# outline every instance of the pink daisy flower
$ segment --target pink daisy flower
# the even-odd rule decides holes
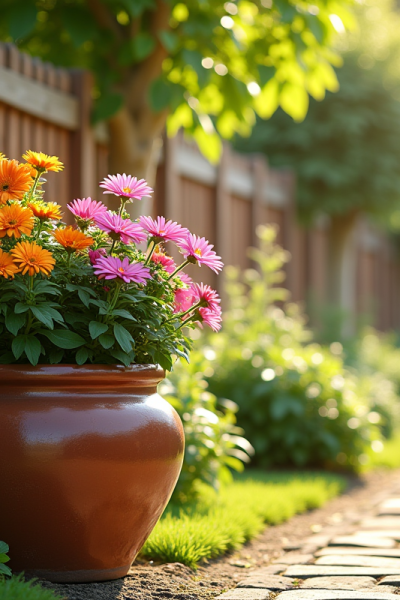
[[[174,313],[182,313],[187,311],[193,304],[193,293],[191,289],[179,289],[174,292]]]
[[[156,252],[152,254],[151,260],[157,264],[161,264],[167,272],[167,273],[172,274],[174,271],[176,267],[174,260],[169,256],[163,253],[156,253]]]
[[[220,257],[212,250],[213,246],[205,238],[201,238],[193,234],[189,234],[186,239],[180,242],[179,245],[185,259],[194,264],[205,265],[217,273],[224,267]]]
[[[120,216],[110,211],[108,211],[96,217],[95,220],[96,225],[102,230],[108,233],[112,239],[121,240],[124,244],[129,244],[133,242],[138,243],[143,241],[146,239],[146,235],[141,226],[137,223],[132,222],[130,219],[124,219]]]
[[[105,189],[104,194],[113,194],[121,197],[140,200],[145,196],[150,195],[154,190],[146,184],[148,183],[143,179],[138,180],[136,177],[133,177],[125,174],[109,175],[99,186]]]
[[[220,310],[220,305],[219,307],[221,301],[218,293],[209,286],[202,283],[195,283],[190,287],[193,297],[193,304],[201,303],[202,307],[209,308],[214,311],[216,310]]]
[[[92,265],[96,263],[99,258],[106,256],[106,251],[104,248],[100,248],[96,250],[89,250],[88,255],[89,253],[89,258]]]
[[[88,221],[93,221],[96,216],[106,213],[108,208],[101,202],[92,200],[89,196],[88,198],[76,199],[72,202],[67,205],[68,209],[72,212],[77,219]]]
[[[157,243],[161,241],[169,241],[178,242],[184,239],[189,234],[188,230],[177,223],[159,216],[155,221],[150,217],[141,216],[139,220],[140,225],[152,236]]]
[[[199,307],[198,311],[200,319],[201,319],[199,323],[200,327],[202,327],[202,322],[209,326],[212,330],[216,332],[221,329],[222,319],[222,310],[218,307],[219,310],[213,310],[209,308],[203,307]]]
[[[94,266],[94,271],[98,278],[108,280],[118,278],[122,279],[126,283],[146,283],[146,280],[151,278],[149,269],[141,263],[130,263],[128,256],[123,259],[111,256],[99,258]]]
[[[193,283],[193,281],[191,277],[185,273],[179,271],[178,276],[183,283],[189,286]]]

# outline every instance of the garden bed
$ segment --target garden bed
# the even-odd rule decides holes
[[[350,479],[348,489],[340,496],[329,501],[322,507],[293,517],[285,523],[269,527],[260,535],[240,549],[208,563],[201,563],[197,571],[180,564],[172,564],[158,565],[154,562],[147,562],[142,559],[135,563],[128,576],[121,580],[96,584],[58,585],[42,582],[46,588],[54,589],[68,600],[167,600],[211,600],[224,590],[231,588],[252,569],[271,564],[273,560],[282,554],[285,546],[302,540],[326,524],[336,524],[340,529],[340,518],[347,512],[361,512],[369,507],[371,497],[388,485],[395,475],[393,472],[372,472],[359,479]]]

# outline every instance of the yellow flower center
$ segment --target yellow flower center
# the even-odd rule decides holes
[[[200,257],[202,256],[201,248],[200,250],[199,248],[195,250],[194,254],[195,254]]]
[[[123,187],[123,192],[125,193],[129,193],[127,194],[131,193],[132,190],[130,189],[132,188],[126,187],[124,189]]]
[[[125,271],[123,267],[119,267],[118,270],[118,272],[122,273],[126,272]]]
[[[13,219],[15,220],[9,220],[8,225],[11,227],[17,224],[17,220]]]
[[[9,185],[8,184],[4,184],[2,187],[2,188],[3,191],[7,191],[9,189]]]

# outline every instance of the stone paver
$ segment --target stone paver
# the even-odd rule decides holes
[[[334,538],[330,541],[330,545],[349,546],[375,547],[386,548],[394,548],[396,544],[395,540],[390,538],[382,538],[362,536],[341,536]]]
[[[282,556],[275,558],[272,565],[250,572],[238,585],[235,589],[219,596],[216,600],[400,600],[400,543],[400,501],[400,487],[398,478],[390,492],[382,490],[370,499],[370,506],[362,515],[352,512],[334,514],[325,528],[318,525],[312,526],[315,534],[295,543],[288,542],[284,549],[288,551]]]
[[[358,555],[387,557],[396,558],[400,558],[400,549],[394,548],[385,549],[379,548],[352,547],[334,546],[330,546],[325,548],[319,549],[315,554],[316,557],[324,556],[329,555]]]
[[[251,575],[243,580],[238,584],[238,588],[254,588],[265,589],[273,591],[288,590],[293,588],[293,580],[288,577],[284,577],[275,575],[270,575],[268,574],[264,576],[255,576]]]
[[[378,530],[360,530],[356,531],[353,535],[358,536],[365,538],[375,538],[373,537],[382,538],[390,538],[400,542],[400,530],[380,529]]]
[[[285,571],[284,575],[295,578],[302,578],[326,576],[369,576],[378,578],[388,575],[400,575],[400,568],[386,568],[364,567],[338,566],[310,565],[301,565],[297,566],[291,566]]]
[[[351,555],[329,555],[320,557],[316,560],[315,564],[319,565],[344,566],[344,565],[351,566],[371,567],[388,568],[396,568],[400,569],[400,559],[396,558],[377,557],[373,556]]]
[[[387,585],[400,586],[400,577],[391,575],[392,576],[387,576],[382,579],[378,582],[378,585]]]
[[[318,577],[307,579],[304,582],[301,586],[301,589],[316,589],[339,590],[348,590],[355,591],[363,589],[364,590],[370,588],[375,588],[376,584],[376,580],[374,578],[365,576],[355,577],[337,577],[334,576],[330,577]]]
[[[360,526],[364,529],[383,529],[400,530],[400,517],[390,517],[380,516],[382,517],[377,517],[365,519],[361,521]]]
[[[381,593],[373,591],[346,591],[339,590],[335,591],[321,590],[302,590],[292,590],[279,594],[276,598],[276,600],[399,600],[398,595],[387,593]]]
[[[278,558],[273,561],[274,564],[294,565],[297,564],[307,564],[314,559],[314,554],[303,554],[296,552],[289,552]],[[400,557],[400,552],[399,555]]]
[[[217,600],[269,600],[271,596],[270,592],[268,590],[260,589],[249,589],[237,588],[227,592],[214,599]]]

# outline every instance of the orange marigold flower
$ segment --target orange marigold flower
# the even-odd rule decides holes
[[[34,216],[44,221],[51,220],[61,220],[62,216],[60,212],[61,206],[55,203],[35,202],[29,202],[28,206],[33,212]]]
[[[93,238],[75,229],[71,226],[61,229],[57,229],[54,234],[55,240],[70,252],[82,250],[92,245],[94,242]]]
[[[6,236],[11,237],[20,238],[22,234],[30,235],[34,225],[33,215],[31,210],[28,208],[24,208],[17,204],[13,204],[11,205],[7,205],[0,209],[0,239]]]
[[[13,259],[11,255],[7,253],[0,249],[0,276],[4,277],[8,280],[8,277],[14,278],[15,273],[17,273],[18,269],[17,265],[13,261]]]
[[[5,204],[7,201],[15,199],[19,200],[32,187],[32,181],[30,173],[26,166],[15,160],[10,160],[2,159],[0,162],[0,204]]]
[[[15,263],[17,263],[18,271],[24,275],[28,273],[30,277],[41,273],[45,275],[49,275],[53,269],[55,264],[55,260],[50,252],[34,242],[19,242],[11,251]]]
[[[63,163],[59,161],[58,157],[46,155],[45,153],[40,152],[36,152],[29,150],[22,157],[40,173],[47,171],[53,171],[57,172],[61,171],[64,167]]]

